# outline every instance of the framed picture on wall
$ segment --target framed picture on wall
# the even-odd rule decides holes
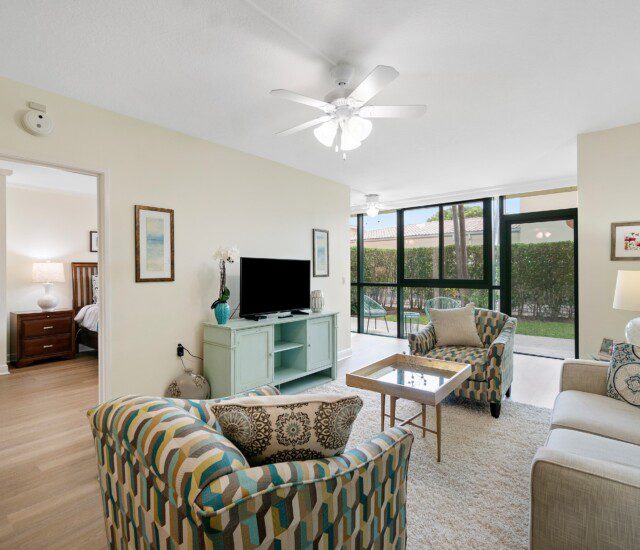
[[[636,261],[640,260],[640,221],[635,222],[620,222],[611,224],[611,255],[610,259],[613,261]]]
[[[329,233],[327,230],[313,229],[313,277],[329,277]]]
[[[98,252],[98,232],[96,231],[90,231],[90,252]]]
[[[174,281],[174,211],[169,209],[135,205],[135,272],[136,282],[153,282]]]

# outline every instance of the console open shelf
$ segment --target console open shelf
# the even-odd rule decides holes
[[[304,347],[304,343],[284,341],[282,340],[280,341],[276,341],[274,345],[274,353],[278,353],[289,350]]]

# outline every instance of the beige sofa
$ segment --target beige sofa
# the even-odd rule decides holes
[[[606,380],[608,363],[599,361],[569,360],[563,364],[559,394],[555,402],[551,420],[551,429],[546,444],[536,452],[531,473],[530,546],[533,549],[614,548],[640,548],[640,409],[606,395]]]

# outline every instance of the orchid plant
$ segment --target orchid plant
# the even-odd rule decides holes
[[[225,303],[229,300],[230,292],[226,285],[226,263],[233,263],[239,258],[239,249],[235,246],[220,247],[214,254],[214,259],[219,260],[220,278],[219,296],[217,300],[211,305],[211,309],[214,309],[218,304]]]

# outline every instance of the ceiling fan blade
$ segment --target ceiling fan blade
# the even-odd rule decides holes
[[[302,95],[288,90],[280,89],[270,90],[270,94],[285,99],[303,104],[309,106],[320,109],[326,112],[332,110],[334,107],[329,103]]]
[[[365,106],[360,108],[358,115],[364,118],[416,118],[422,116],[426,111],[427,107],[424,105],[408,105],[404,106]]]
[[[364,104],[368,102],[399,75],[398,71],[392,67],[388,66],[378,65],[366,77],[350,94],[348,98],[355,100]]]
[[[333,117],[326,115],[301,124],[293,127],[289,129],[279,132],[275,135],[286,136],[298,132],[311,127],[316,126],[327,121]]]

